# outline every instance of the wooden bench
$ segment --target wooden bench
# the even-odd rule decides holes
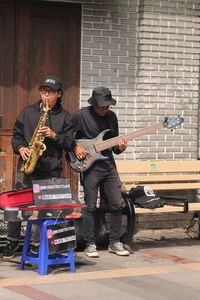
[[[164,191],[173,192],[182,191],[181,197],[170,197],[161,196],[165,203],[164,207],[153,209],[147,209],[136,207],[133,208],[132,222],[130,217],[129,220],[129,227],[134,227],[134,214],[146,214],[184,212],[193,211],[198,213],[200,210],[200,203],[195,202],[190,202],[187,195],[189,189],[197,191],[200,189],[200,160],[186,160],[184,161],[116,161],[116,163],[122,186],[122,190],[123,198],[128,200],[128,193],[132,187],[135,187],[139,185],[143,185],[151,187],[157,195],[163,194]],[[130,229],[129,236],[133,235],[133,230]]]
[[[130,190],[130,188],[139,185],[146,185],[150,186],[154,190],[177,190],[200,189],[200,160],[188,160],[186,161],[116,161],[118,171],[120,175],[120,179],[125,189]]]
[[[116,163],[122,185],[122,190],[128,192],[132,187],[136,187],[138,185],[147,185],[157,192],[161,191],[196,190],[200,189],[200,160],[186,160],[184,161],[116,161]]]

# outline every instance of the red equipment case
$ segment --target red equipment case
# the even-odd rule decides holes
[[[27,190],[16,191],[12,191],[0,194],[0,206],[1,208],[12,207],[17,207],[23,205],[31,205],[35,203],[34,201],[33,190],[34,189],[25,189]]]

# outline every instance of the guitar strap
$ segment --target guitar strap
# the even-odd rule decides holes
[[[109,127],[112,131],[114,133],[115,132],[113,124],[113,121],[112,123],[110,116],[109,118],[110,114],[110,113],[109,110],[105,116],[105,118],[107,122]]]
[[[114,126],[115,124],[112,119],[112,117],[110,117],[111,115],[109,110],[105,117],[110,129],[111,129],[111,138],[116,136],[117,133],[117,135],[120,133],[116,132],[116,127]],[[118,146],[113,146],[116,147]]]

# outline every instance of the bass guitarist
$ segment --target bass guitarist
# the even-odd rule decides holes
[[[127,141],[122,137],[118,145],[103,151],[102,154],[105,155],[106,159],[97,160],[86,170],[81,175],[81,184],[83,185],[86,207],[84,216],[83,217],[83,224],[84,238],[86,245],[85,254],[90,257],[98,257],[99,255],[97,250],[94,229],[94,222],[98,191],[100,187],[102,187],[109,205],[111,217],[110,218],[109,241],[109,251],[118,255],[123,256],[129,255],[129,253],[120,241],[120,234],[122,210],[122,200],[119,177],[116,168],[114,158],[112,153],[119,154],[125,150],[127,146]],[[92,91],[92,96],[88,101],[90,105],[75,112],[72,117],[76,133],[76,139],[81,139],[90,140],[96,138],[103,130],[109,130],[106,135],[106,138],[110,138],[118,136],[118,121],[115,113],[109,109],[111,105],[116,105],[116,101],[112,96],[111,91],[105,87],[97,87]],[[83,158],[81,152],[78,156],[79,160],[85,159]]]

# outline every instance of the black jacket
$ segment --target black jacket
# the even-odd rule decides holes
[[[116,115],[113,111],[109,110],[104,118],[98,115],[95,111],[92,106],[88,106],[81,109],[72,114],[72,118],[76,133],[76,139],[93,139],[97,137],[101,132],[105,130],[110,129],[109,133],[105,135],[105,139],[107,139],[118,136],[119,135],[118,124],[117,116]],[[103,155],[110,157],[112,157],[112,151],[116,154],[120,154],[121,152],[118,147],[118,145],[103,151]]]
[[[62,169],[62,151],[73,151],[75,144],[74,137],[73,139],[74,128],[72,123],[71,114],[63,109],[59,101],[49,112],[49,116],[47,120],[45,125],[51,128],[57,135],[55,140],[49,138],[45,138],[44,142],[47,148],[39,159],[33,174],[43,176],[55,177],[60,176]],[[40,106],[41,100],[36,103],[28,106],[23,109],[17,118],[14,126],[12,142],[13,149],[15,153],[19,154],[19,147],[28,147],[28,145],[36,128],[40,118],[43,113]],[[23,163],[21,157],[19,163]]]

